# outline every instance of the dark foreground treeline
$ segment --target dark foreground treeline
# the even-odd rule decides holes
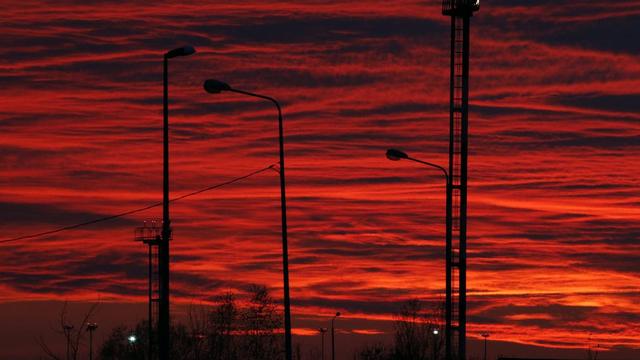
[[[443,314],[443,308],[439,303],[436,307],[427,308],[419,300],[410,300],[404,304],[394,323],[394,333],[393,342],[389,345],[379,343],[366,346],[354,355],[354,359],[361,360],[438,360],[443,359],[444,347],[444,332],[442,324]]]
[[[281,326],[283,321],[277,305],[264,286],[253,286],[250,290],[250,299],[241,303],[231,292],[219,298],[215,306],[192,306],[189,311],[187,324],[174,324],[171,329],[172,350],[171,359],[182,360],[270,360],[283,359],[284,345]],[[405,303],[396,317],[392,344],[371,344],[355,352],[353,358],[359,360],[434,360],[442,358],[443,347],[442,308],[426,308],[419,301],[413,300]],[[114,328],[102,344],[97,344],[94,337],[94,359],[105,360],[148,360],[148,322],[142,321],[132,327],[121,326]],[[69,356],[54,353],[41,336],[39,343],[46,357],[54,360],[71,359],[76,360],[88,358],[88,337],[86,326],[91,320],[95,307],[86,314],[81,326],[64,330],[67,323],[65,306],[60,317],[60,332],[69,348]],[[294,351],[294,360],[321,360],[320,348],[306,349],[296,344]],[[328,340],[325,357],[330,358],[330,344]]]
[[[264,286],[253,286],[250,290],[250,300],[240,307],[234,295],[229,293],[219,298],[215,307],[203,307],[193,306],[189,309],[188,324],[176,324],[172,326],[172,359],[199,360],[237,360],[248,359],[263,360],[280,358],[284,347],[283,338],[280,332],[282,317],[274,300]],[[115,329],[100,350],[100,359],[119,359],[128,360],[148,358],[147,322],[143,321],[134,328],[120,327]],[[126,340],[131,334],[137,335],[135,343]]]

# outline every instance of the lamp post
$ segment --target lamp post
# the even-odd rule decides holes
[[[279,150],[280,166],[279,173],[280,177],[281,209],[282,243],[283,278],[284,298],[285,343],[286,353],[286,360],[292,360],[292,354],[291,325],[290,306],[289,283],[287,226],[286,205],[285,170],[283,128],[283,121],[281,107],[277,100],[271,97],[233,88],[228,84],[217,80],[209,79],[204,82],[204,88],[208,93],[217,94],[223,91],[227,91],[237,93],[270,101],[276,106],[278,114],[279,138]]]
[[[334,323],[336,318],[340,316],[341,314],[340,312],[336,312],[335,316],[332,318],[331,325],[331,330],[332,350],[332,360],[335,360],[335,328]]]
[[[452,301],[451,270],[452,261],[451,257],[452,249],[452,194],[453,196],[451,179],[446,169],[439,165],[424,161],[411,157],[405,152],[395,149],[387,149],[386,156],[389,160],[398,161],[402,159],[410,160],[440,170],[443,174],[445,179],[446,197],[446,213],[445,220],[446,228],[445,233],[446,245],[445,244],[446,279],[445,321],[445,336],[446,358],[450,360],[450,346],[452,338]]]
[[[490,334],[485,332],[480,335],[484,338],[484,360],[487,360],[487,339],[490,335]]]
[[[63,327],[64,332],[66,339],[66,360],[70,360],[70,348],[71,336],[71,332],[74,327],[73,325],[68,324],[64,324]]]
[[[325,333],[327,332],[327,328],[321,328],[323,327],[319,328],[319,332],[321,333],[321,360],[323,360],[325,359],[324,352],[325,348],[324,339]]]
[[[86,328],[89,333],[89,360],[93,360],[93,333],[98,327],[99,326],[95,323],[88,323],[86,327]]]
[[[159,356],[159,360],[169,360],[170,346],[170,320],[169,263],[170,259],[169,248],[169,242],[171,237],[171,233],[169,211],[169,132],[168,109],[168,60],[175,57],[188,56],[193,54],[197,51],[191,46],[185,46],[168,51],[164,54],[163,61],[163,203],[163,211],[162,240],[159,245],[158,250],[159,254],[159,269],[158,269],[160,281],[159,292],[159,312],[158,316]],[[152,321],[149,318],[149,355],[151,359],[152,346],[151,335],[152,335],[151,326]]]

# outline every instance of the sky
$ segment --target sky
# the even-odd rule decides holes
[[[277,163],[277,118],[273,104],[231,93],[206,94],[201,85],[206,78],[221,79],[240,89],[276,97],[283,106],[286,156],[291,295],[295,340],[318,347],[317,330],[338,310],[343,343],[338,356],[349,359],[355,345],[390,340],[394,315],[406,299],[442,300],[444,291],[444,181],[438,171],[409,162],[388,162],[383,153],[394,146],[421,160],[447,165],[448,147],[449,19],[441,15],[440,1],[318,1],[154,2],[2,0],[0,28],[0,180],[0,238],[9,239],[144,207],[162,200],[162,54],[183,44],[196,47],[196,55],[170,60],[171,194],[177,196],[237,178]],[[480,11],[471,19],[471,42],[468,273],[468,328],[470,355],[479,355],[481,332],[490,332],[491,355],[585,356],[588,346],[600,348],[600,359],[640,359],[640,191],[640,42],[640,3],[636,1],[505,1],[482,1]],[[161,218],[160,207],[130,216],[48,236],[0,244],[0,318],[5,326],[0,337],[0,358],[31,359],[39,354],[33,338],[47,333],[64,300],[78,313],[90,303],[101,302],[99,338],[119,321],[132,323],[144,317],[146,296],[146,248],[133,240],[134,228]],[[241,181],[172,204],[172,299],[176,315],[190,304],[207,304],[224,292],[246,293],[250,283],[266,284],[278,300],[282,295],[278,173],[268,170]]]

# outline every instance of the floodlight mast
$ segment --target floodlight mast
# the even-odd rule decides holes
[[[466,280],[467,198],[468,134],[469,59],[470,39],[469,33],[470,19],[479,8],[479,0],[443,0],[442,14],[451,17],[450,90],[450,122],[449,167],[450,185],[447,192],[447,199],[450,223],[447,228],[446,261],[445,345],[446,360],[458,359],[466,360]]]

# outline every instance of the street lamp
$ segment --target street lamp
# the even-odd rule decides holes
[[[163,57],[163,211],[162,240],[159,245],[159,279],[160,277],[159,295],[160,299],[159,304],[158,324],[159,346],[159,360],[169,360],[170,346],[170,321],[169,278],[169,263],[170,259],[169,250],[169,241],[171,237],[171,233],[169,211],[169,132],[168,109],[168,60],[177,57],[188,56],[193,54],[197,51],[191,46],[184,46],[166,52]],[[149,355],[151,358],[152,344],[151,337],[152,331],[151,327],[152,319],[149,319]]]
[[[332,360],[335,360],[335,328],[334,323],[336,318],[340,316],[341,314],[340,312],[336,312],[335,316],[332,319],[331,324],[331,328],[332,348]]]
[[[450,255],[452,248],[452,220],[451,215],[452,211],[452,184],[447,170],[443,167],[436,164],[420,160],[412,157],[402,151],[395,149],[387,149],[386,156],[389,160],[396,161],[404,159],[413,161],[439,170],[443,173],[445,180],[446,202],[445,230],[446,246],[445,254],[446,262],[446,291],[445,314],[445,343],[447,359],[450,357],[449,349],[449,345],[451,341],[452,327],[452,298],[451,275],[451,264],[452,260]]]
[[[321,333],[321,360],[323,360],[325,359],[324,352],[325,348],[324,339],[325,333],[327,332],[327,328],[321,328],[323,327],[319,328],[319,332]]]
[[[89,360],[93,360],[93,333],[98,327],[99,326],[95,323],[87,323],[86,328],[86,329],[89,333],[89,339],[90,337],[89,344]]]
[[[74,327],[73,325],[68,324],[64,324],[63,327],[64,333],[67,341],[66,348],[66,359],[69,360],[70,358],[70,352],[71,332]]]
[[[286,205],[285,174],[284,147],[282,110],[279,103],[274,98],[233,88],[227,83],[217,80],[209,79],[204,82],[204,88],[208,93],[217,94],[226,91],[237,93],[270,101],[276,106],[278,114],[279,136],[279,146],[280,168],[278,172],[280,176],[281,202],[282,245],[283,277],[284,289],[284,307],[286,360],[292,360],[291,324],[290,307],[289,282],[288,255],[287,226]]]
[[[490,335],[490,334],[485,332],[480,335],[484,338],[484,360],[487,360],[487,339]]]
[[[443,172],[447,186],[449,183],[448,174],[445,168],[436,164],[435,164],[410,157],[407,153],[396,149],[388,149],[386,153],[386,157],[390,160],[394,161],[398,161],[402,159],[406,159],[432,167],[440,170]]]

